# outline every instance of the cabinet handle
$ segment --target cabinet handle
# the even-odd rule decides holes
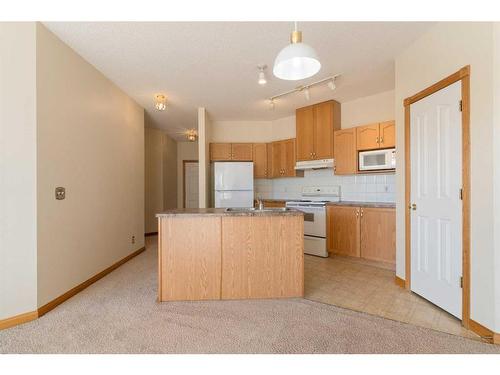
[[[360,216],[363,217],[363,209],[361,209],[361,211]]]
[[[356,210],[356,217],[359,217],[359,210]]]
[[[381,144],[385,141],[383,141],[383,137],[380,137],[380,142]]]
[[[379,137],[376,137],[376,143],[379,144],[380,142],[379,141]]]

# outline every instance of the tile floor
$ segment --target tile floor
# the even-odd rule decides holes
[[[394,279],[395,274],[391,266],[380,263],[364,261],[360,259],[338,256],[332,256],[325,258],[305,255],[305,298],[383,317],[470,338],[480,340],[479,336],[463,328],[459,320],[436,306],[415,294],[409,292],[395,284]]]

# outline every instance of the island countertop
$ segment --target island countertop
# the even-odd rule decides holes
[[[284,210],[276,209],[252,210],[238,209],[234,211],[228,211],[224,208],[194,208],[190,209],[172,209],[166,210],[156,215],[157,218],[177,216],[299,216],[305,214],[299,210],[291,209]]]

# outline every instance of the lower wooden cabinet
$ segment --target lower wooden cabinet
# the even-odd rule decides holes
[[[361,207],[360,212],[361,223],[360,228],[361,257],[367,259],[392,263],[395,263],[396,231],[395,210],[391,208],[369,208]]]
[[[341,206],[327,206],[327,243],[328,249],[332,254],[359,257],[369,260],[380,261],[388,263],[395,263],[395,255],[396,249],[395,245],[396,237],[395,212],[395,208],[381,208]]]
[[[360,222],[359,218],[360,212],[360,207],[336,206],[329,206],[327,209],[328,220],[329,224],[328,238],[327,240],[329,249],[333,254],[360,257]]]

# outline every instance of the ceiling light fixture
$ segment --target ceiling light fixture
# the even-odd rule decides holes
[[[285,80],[301,80],[315,75],[321,69],[321,64],[315,51],[313,48],[306,44],[302,43],[302,32],[297,30],[297,21],[294,24],[294,30],[291,35],[291,43],[280,51],[274,62],[273,73],[276,77]]]
[[[166,109],[167,103],[167,99],[165,95],[161,94],[156,94],[154,98],[155,104],[155,108],[160,111],[164,111]]]
[[[197,133],[196,129],[188,129],[185,133],[186,136],[189,142],[195,142],[197,139]]]
[[[265,69],[267,68],[267,65],[258,65],[257,67],[259,71],[258,78],[258,84],[260,85],[264,85],[268,82],[267,81],[265,73]]]
[[[338,75],[328,77],[318,81],[311,83],[306,86],[299,86],[293,89],[283,93],[278,94],[268,98],[269,102],[271,105],[272,109],[274,109],[274,103],[275,99],[297,92],[304,91],[304,93],[306,100],[310,100],[310,88],[314,86],[320,85],[326,83],[330,89],[336,90],[335,79],[341,75],[337,74]]]

